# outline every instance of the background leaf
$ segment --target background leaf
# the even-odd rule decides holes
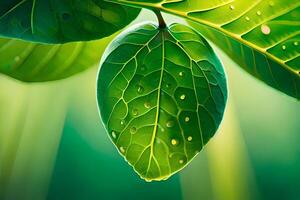
[[[60,44],[53,45],[32,43],[14,39],[0,39],[0,72],[14,78],[22,81],[31,82],[49,81],[61,79],[71,76],[95,65],[99,62],[105,48],[114,36],[113,36],[96,41],[90,42],[78,42],[59,45]]]
[[[184,25],[174,24],[167,29],[159,29],[155,26],[150,24],[144,24],[124,33],[113,42],[104,55],[103,62],[99,75],[98,86],[98,100],[101,116],[112,140],[122,155],[142,178],[149,181],[166,179],[189,163],[215,133],[222,119],[227,97],[226,82],[222,65],[206,41],[194,30]]]
[[[200,30],[204,32],[213,42],[220,46],[244,68],[253,75],[265,82],[269,85],[295,98],[300,99],[300,31],[300,2],[297,0],[227,0],[202,1],[194,0],[170,1],[142,1],[118,0],[110,0],[112,1],[134,6],[160,9],[162,11],[181,16],[204,25]],[[208,32],[205,30],[208,26],[214,30]]]
[[[103,0],[88,0],[84,1],[80,0],[45,0],[41,1],[35,0],[2,0],[0,3],[0,36],[18,38],[34,41],[49,43],[63,43],[73,41],[83,41],[102,38],[108,36],[121,29],[128,24],[138,15],[139,11],[138,9],[130,8],[115,4],[110,3]]]

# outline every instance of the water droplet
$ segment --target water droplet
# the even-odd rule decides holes
[[[135,134],[137,130],[136,127],[131,127],[130,132],[131,134]]]
[[[192,139],[192,136],[190,136],[186,139],[189,141],[192,141],[193,137]]]
[[[184,72],[182,70],[180,73],[179,71],[179,76],[182,77],[184,76]]]
[[[121,146],[120,149],[121,153],[125,153],[125,148]]]
[[[172,145],[174,146],[178,144],[178,141],[176,139],[172,139],[171,142]]]
[[[166,130],[162,127],[160,128],[161,132],[164,132]]]
[[[257,11],[256,14],[259,16],[262,14],[261,11]]]
[[[139,94],[140,94],[144,92],[144,88],[140,85],[139,84],[137,91]]]
[[[116,139],[117,136],[115,131],[112,131],[111,134],[114,139]]]
[[[17,55],[14,59],[15,62],[18,62],[20,59],[19,55],[18,57]]]
[[[181,100],[184,100],[186,97],[186,95],[182,94],[180,97]]]
[[[166,86],[166,88],[170,88],[171,86],[171,84],[167,83]]]
[[[133,116],[137,116],[139,113],[138,114],[138,109],[133,109],[132,112]]]
[[[126,124],[125,123],[125,120],[121,120],[120,123],[122,125]]]
[[[179,162],[181,164],[185,163],[184,162],[184,160],[180,159]]]
[[[264,24],[262,25],[261,26],[261,30],[263,34],[268,35],[271,33],[271,30],[269,26]]]
[[[149,109],[151,106],[150,102],[145,102],[144,105],[145,108]]]
[[[168,121],[166,124],[167,127],[170,128],[174,126],[174,121]]]
[[[273,7],[275,5],[273,1],[269,1],[269,6]]]
[[[190,120],[190,119],[187,115],[185,118],[185,122],[189,122]]]
[[[245,17],[246,21],[250,21],[250,19],[247,15],[247,17]]]
[[[229,10],[234,10],[236,8],[232,5],[231,4],[229,8],[231,9]]]
[[[286,50],[286,46],[284,44],[282,47],[282,50]]]
[[[298,46],[300,44],[296,41],[292,44],[294,44],[294,46]]]

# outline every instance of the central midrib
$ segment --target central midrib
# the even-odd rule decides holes
[[[161,90],[163,77],[164,71],[164,67],[165,63],[164,61],[165,55],[164,32],[165,31],[161,31],[161,35],[162,51],[162,65],[161,69],[160,80],[158,88],[157,105],[156,114],[155,118],[154,127],[150,144],[150,153],[148,165],[146,174],[147,173],[148,173],[150,168],[152,159],[154,156],[153,150],[154,148],[154,144],[157,132],[159,117],[160,104],[161,96]]]

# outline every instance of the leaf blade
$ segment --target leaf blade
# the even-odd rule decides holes
[[[214,134],[220,123],[222,118],[227,97],[225,74],[220,63],[206,41],[195,31],[183,25],[174,24],[165,30],[160,30],[156,26],[147,24],[124,33],[113,42],[102,59],[102,65],[98,77],[98,102],[102,120],[113,142],[118,150],[141,177],[148,181],[166,179],[187,165]],[[144,38],[140,38],[142,34]]]
[[[88,42],[76,42],[72,43],[51,45],[49,44],[40,44],[22,41],[21,40],[0,38],[0,73],[4,74],[11,77],[24,82],[40,82],[60,80],[74,75],[94,66],[99,62],[101,55],[108,43],[113,39],[113,36],[96,41]]]
[[[15,0],[6,0],[0,3],[0,36],[3,37],[18,38],[37,42],[50,43],[63,43],[75,41],[84,41],[98,39],[109,36],[128,25],[138,15],[139,11],[138,9],[129,8],[102,0],[92,1],[94,0],[82,1],[78,0],[72,1],[62,0],[64,1],[48,0],[44,1],[30,0],[23,0],[19,1]]]

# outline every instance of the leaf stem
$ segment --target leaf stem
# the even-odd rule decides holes
[[[158,20],[159,26],[159,28],[164,29],[167,27],[167,26],[160,11],[157,9],[153,9],[153,11],[156,15]]]

